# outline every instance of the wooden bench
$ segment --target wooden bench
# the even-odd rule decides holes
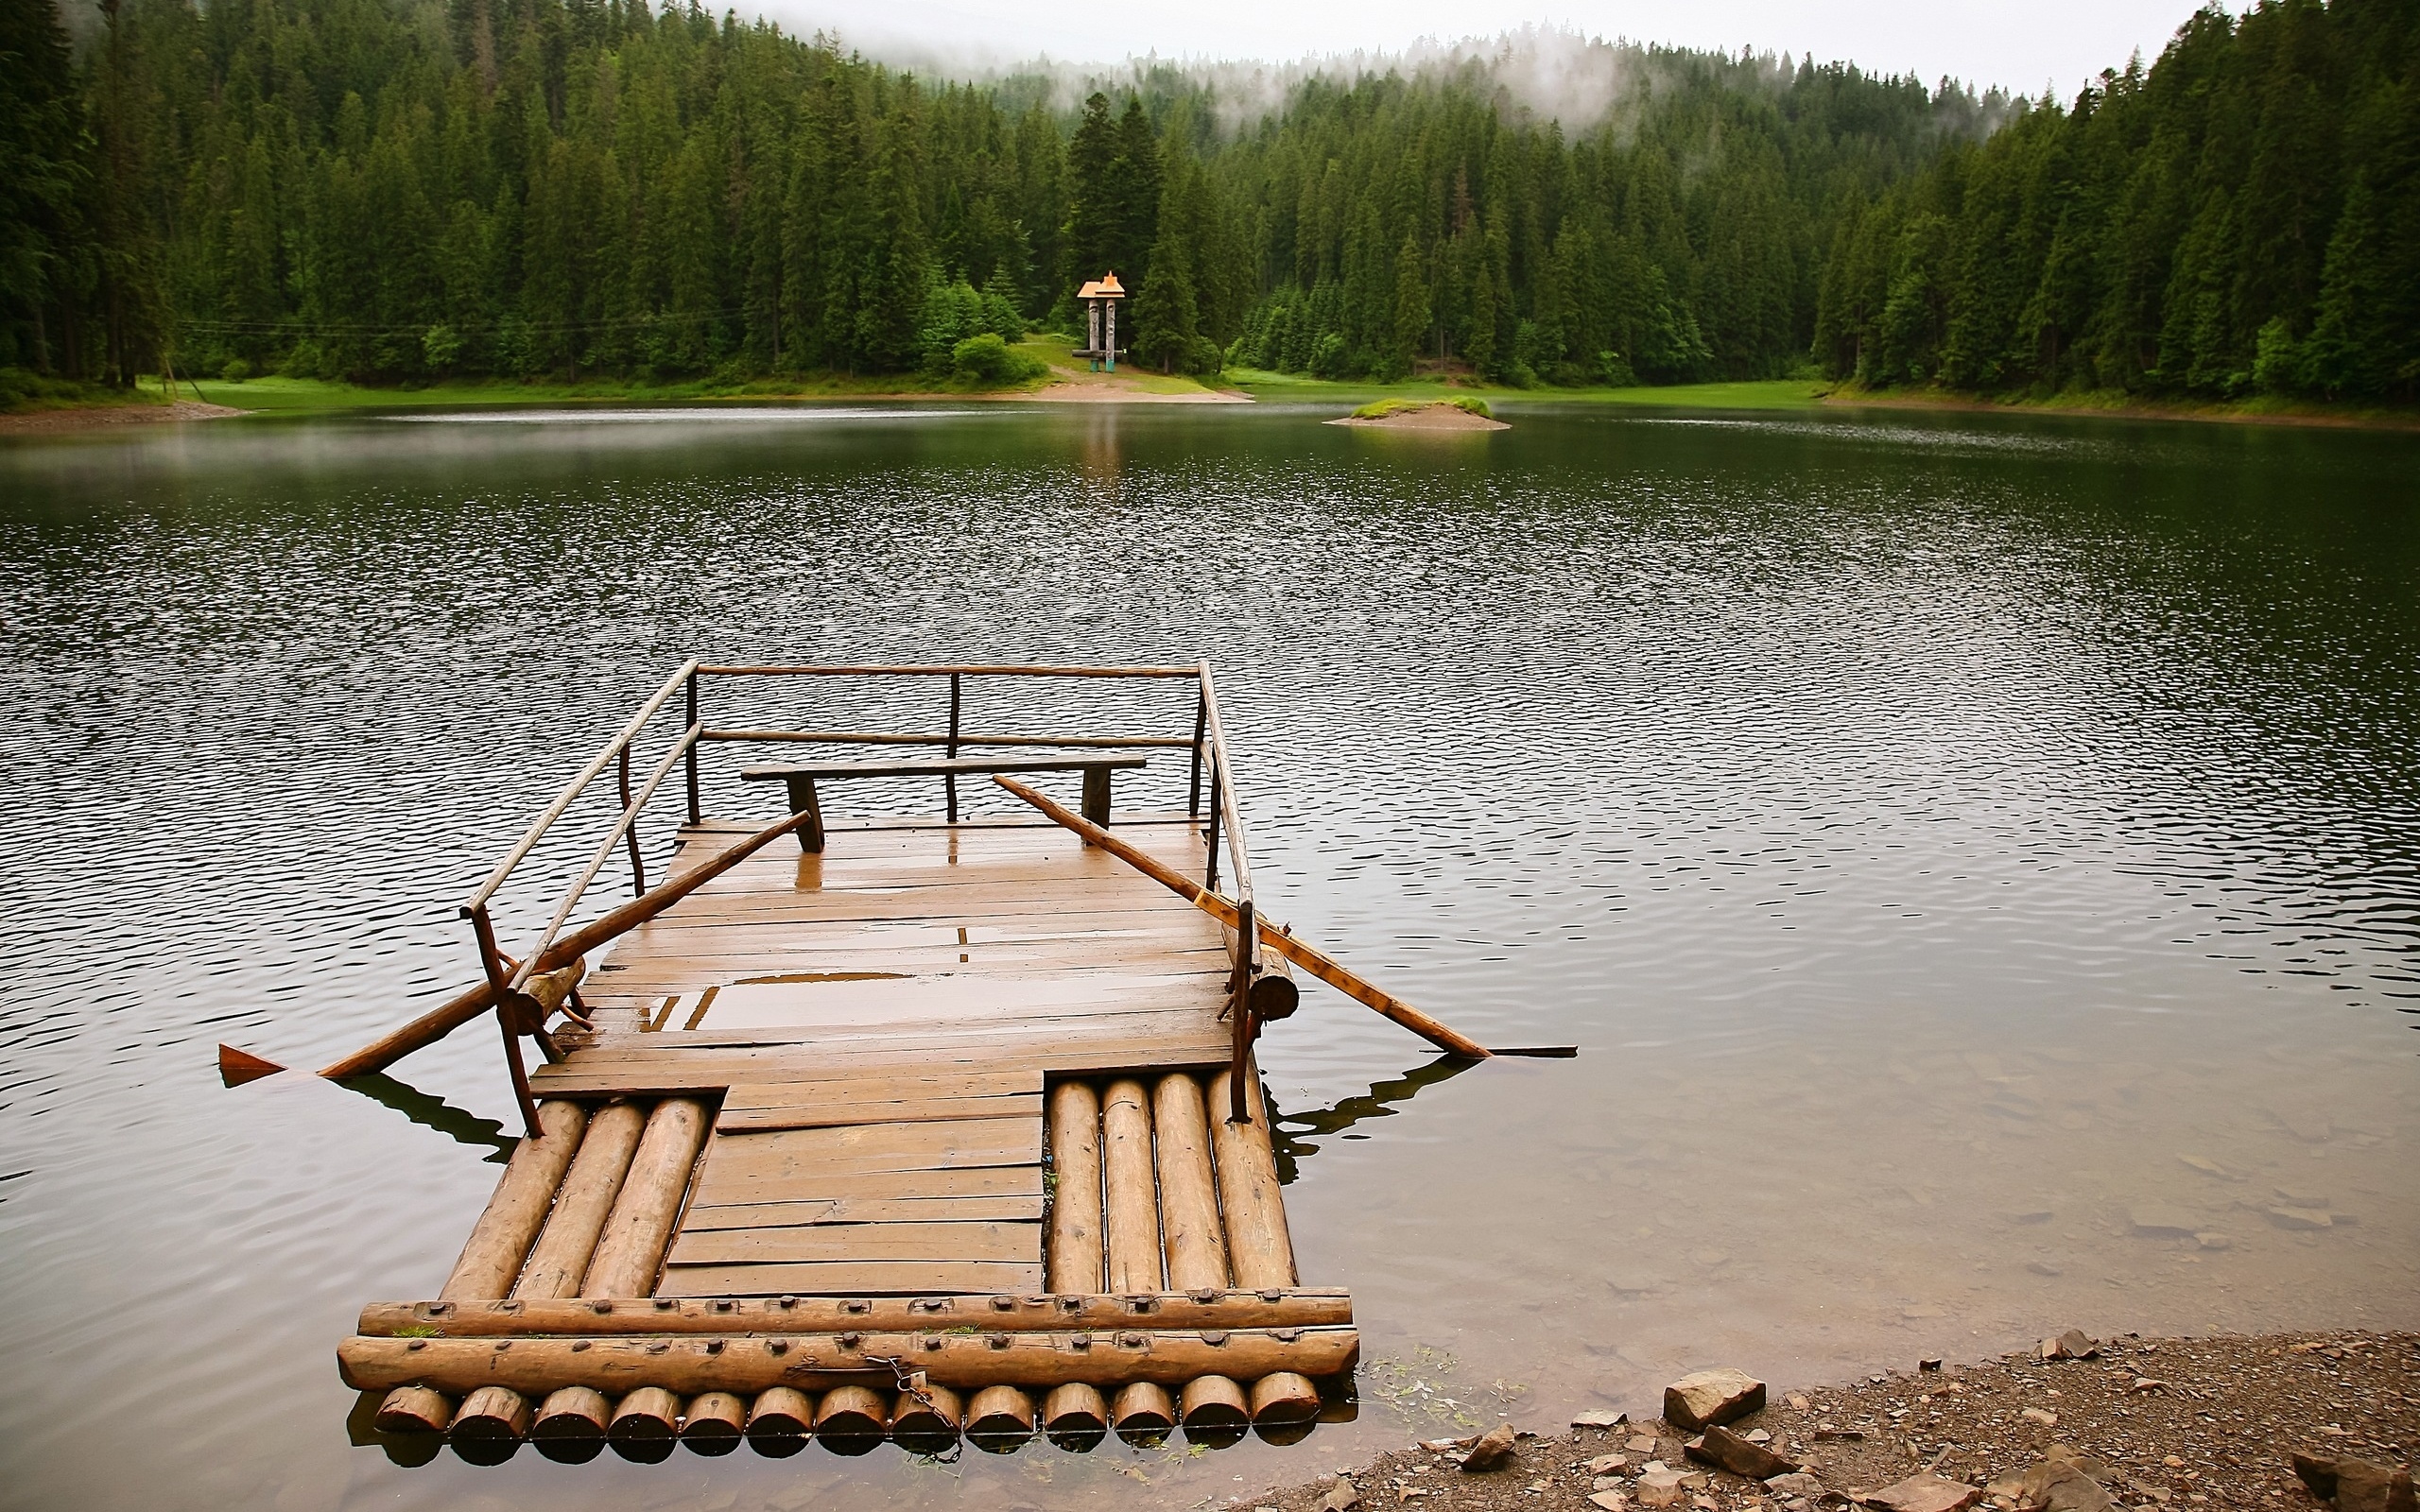
[[[1112,774],[1115,770],[1142,768],[1147,759],[1137,756],[919,759],[886,762],[835,762],[767,765],[745,767],[740,776],[746,782],[783,782],[787,784],[790,812],[809,814],[808,823],[798,832],[803,850],[820,853],[824,848],[824,833],[816,786],[817,782],[878,778],[940,776],[952,782],[960,776],[1080,771],[1083,775],[1082,816],[1104,827],[1111,822]]]

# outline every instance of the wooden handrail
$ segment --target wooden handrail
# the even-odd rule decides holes
[[[617,735],[569,782],[527,830],[520,840],[460,907],[465,919],[483,906],[527,856],[550,827],[631,740],[635,738],[666,702],[681,690],[700,665],[693,660],[683,666],[637,713]]]
[[[1212,768],[1215,780],[1211,799],[1224,821],[1226,848],[1236,874],[1234,893],[1238,901],[1249,901],[1253,895],[1250,861],[1235,795],[1231,765],[1223,737],[1223,730],[1207,659],[1197,666],[1201,685],[1202,719],[1213,758]]]
[[[633,797],[628,799],[617,822],[597,848],[584,871],[562,901],[538,944],[510,984],[515,990],[525,988],[530,977],[540,971],[538,964],[625,833],[629,832],[674,765],[694,746],[700,732],[693,727],[664,755]]]
[[[942,734],[827,730],[710,730],[701,732],[700,739],[707,742],[816,743],[840,745],[953,745],[952,737]],[[961,747],[1122,748],[1184,748],[1193,743],[1182,736],[1064,736],[976,734],[957,736],[955,744]]]
[[[1290,936],[1263,917],[1253,920],[1259,942],[1319,978],[1449,1053],[1473,1058],[1491,1058],[1495,1053],[1365,980],[1326,954]],[[1037,809],[1056,822],[1165,885],[1233,930],[1242,922],[1237,902],[1206,889],[1099,826],[1091,823],[1031,788],[1006,777],[994,777],[994,782]]]

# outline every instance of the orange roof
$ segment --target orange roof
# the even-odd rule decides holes
[[[1124,297],[1125,293],[1113,271],[1100,280],[1085,283],[1079,291],[1079,298],[1087,300],[1096,298],[1115,299]]]

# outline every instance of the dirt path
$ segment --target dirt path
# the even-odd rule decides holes
[[[0,436],[55,435],[128,425],[232,418],[251,411],[185,399],[164,404],[133,404],[45,410],[0,416]]]
[[[2295,1453],[2407,1468],[2420,1448],[2420,1334],[2347,1333],[2103,1342],[2092,1359],[2044,1360],[2034,1354],[1900,1372],[1830,1387],[1772,1393],[1768,1406],[1728,1425],[1813,1478],[1764,1484],[1691,1461],[1681,1433],[1659,1420],[1591,1428],[1519,1441],[1510,1467],[1483,1474],[1459,1469],[1460,1450],[1415,1447],[1388,1454],[1350,1478],[1349,1496],[1365,1512],[1417,1506],[1423,1512],[1606,1512],[1646,1506],[1781,1512],[1894,1503],[1850,1501],[1927,1470],[1960,1486],[1929,1504],[2009,1508],[2038,1504],[2017,1487],[2026,1469],[2060,1458],[2097,1484],[2049,1506],[2309,1509],[2324,1506],[2296,1475]],[[1250,1504],[1288,1512],[1342,1512],[1348,1491],[1334,1480],[1259,1498]],[[1670,1502],[1650,1464],[1687,1475]]]

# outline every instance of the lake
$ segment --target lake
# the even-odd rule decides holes
[[[1512,404],[1504,435],[1404,435],[1322,426],[1327,409],[935,404],[248,421],[0,444],[0,635],[11,695],[0,735],[8,959],[0,1105],[0,1444],[21,1505],[412,1508],[1199,1505],[1336,1469],[1381,1448],[1498,1419],[1551,1430],[1583,1405],[1650,1409],[1675,1373],[1727,1363],[1787,1384],[2006,1349],[2055,1331],[2195,1332],[2420,1325],[2420,437],[1976,415],[1683,412]],[[1216,665],[1265,909],[1435,1015],[1493,1043],[1578,1042],[1577,1059],[1457,1066],[1323,988],[1262,1042],[1305,1282],[1351,1286],[1364,1336],[1358,1417],[1290,1448],[867,1458],[722,1459],[405,1465],[350,1438],[332,1351],[365,1300],[431,1296],[493,1182],[515,1116],[492,1032],[464,1032],[357,1091],[294,1074],[222,1090],[215,1043],[320,1065],[474,979],[455,903],[631,705],[689,654],[731,661],[1192,661]],[[927,712],[786,690],[785,718],[935,717]],[[769,816],[721,760],[709,809]],[[2282,1228],[2282,1196],[2328,1203],[2329,1228]]]

